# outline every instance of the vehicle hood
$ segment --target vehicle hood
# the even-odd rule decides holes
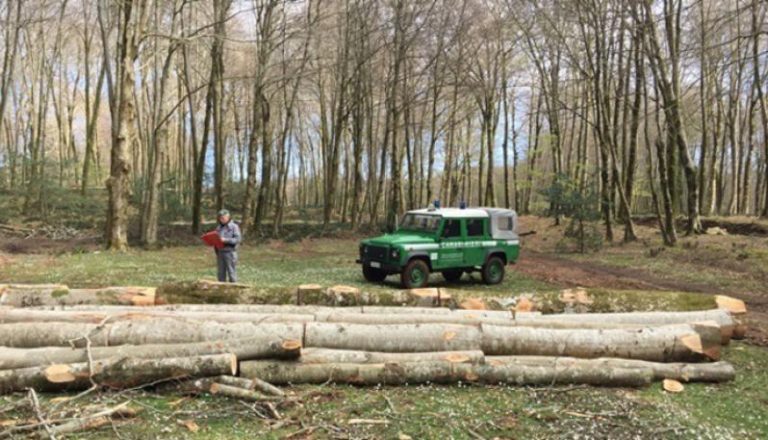
[[[387,234],[363,240],[363,244],[376,245],[390,246],[394,247],[415,244],[429,244],[436,243],[435,237],[428,234],[407,231],[409,232],[398,232],[390,234]]]

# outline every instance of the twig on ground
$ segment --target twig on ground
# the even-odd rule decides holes
[[[55,440],[56,438],[46,418],[43,414],[40,407],[36,392],[33,388],[28,388],[28,397],[34,413],[36,417],[42,425],[51,440]]]

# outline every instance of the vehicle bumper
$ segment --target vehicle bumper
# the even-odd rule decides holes
[[[376,261],[370,260],[357,259],[356,263],[366,266],[373,267],[392,273],[401,272],[401,267],[395,264]]]

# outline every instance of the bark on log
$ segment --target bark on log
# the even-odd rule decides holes
[[[0,392],[4,393],[31,388],[42,391],[81,390],[92,386],[90,372],[94,372],[92,378],[97,384],[116,389],[128,388],[152,383],[161,380],[188,377],[215,376],[225,374],[233,375],[237,370],[237,358],[231,354],[153,359],[115,358],[99,360],[92,363],[56,364],[44,367],[37,367],[0,371]]]
[[[375,352],[318,348],[306,348],[302,350],[298,361],[305,364],[324,363],[358,363],[362,364],[381,363],[389,363],[441,361],[456,363],[484,363],[484,353],[478,350],[468,351],[452,351],[430,352],[402,353]]]
[[[146,319],[133,321],[122,321],[100,325],[75,323],[60,323],[53,325],[46,323],[28,323],[0,324],[0,339],[6,347],[24,347],[28,348],[54,346],[86,346],[84,336],[89,338],[92,347],[103,346],[155,344],[172,344],[248,338],[257,336],[267,339],[285,338],[302,341],[303,324],[280,323],[266,324],[256,324],[245,322],[224,324],[216,322],[204,322],[175,319]]]
[[[481,335],[480,331],[477,327],[435,324],[391,325],[382,326],[374,325],[317,323],[307,323],[305,327],[304,346],[353,350],[392,352],[414,352],[476,350],[480,349]]]
[[[108,287],[96,289],[70,289],[64,285],[8,285],[0,298],[0,304],[18,307],[93,304],[108,304],[141,306],[154,305],[155,301],[155,287],[137,287],[133,286],[115,287]]]
[[[420,324],[435,323],[465,325],[476,325],[484,324],[506,326],[519,326],[540,328],[577,328],[600,329],[623,328],[638,328],[644,326],[639,324],[630,324],[568,321],[564,322],[552,321],[538,321],[534,319],[518,320],[520,319],[474,316],[470,314],[452,313],[416,314],[404,313],[405,314],[353,313],[336,312],[338,313],[319,313],[315,315],[317,322],[350,323],[376,325],[405,324]]]
[[[526,356],[489,356],[485,358],[487,365],[503,365],[512,364],[517,365],[577,368],[583,369],[640,368],[647,368],[653,371],[655,380],[672,379],[687,382],[726,382],[735,379],[735,368],[729,363],[724,361],[708,363],[663,363],[626,359],[608,358],[582,359],[570,357]]]
[[[195,311],[167,311],[157,310],[153,307],[143,307],[138,310],[126,311],[107,309],[100,311],[44,310],[21,308],[0,309],[0,323],[37,322],[70,322],[99,323],[107,321],[111,322],[155,318],[196,320],[200,321],[213,321],[223,323],[240,322],[263,323],[284,323],[288,322],[299,323],[315,321],[315,314],[261,313],[219,312]]]
[[[294,359],[300,356],[301,340],[277,338],[266,336],[255,336],[250,338],[179,344],[122,345],[113,347],[102,347],[94,346],[89,349],[92,361],[113,358],[129,358],[152,359],[171,357],[185,357],[231,353],[236,355],[239,360],[266,359]],[[88,361],[88,350],[84,348],[54,347],[47,347],[27,349],[0,347],[0,370],[15,369],[51,365],[57,363],[79,363]]]
[[[483,339],[482,350],[487,355],[522,355],[567,356],[586,358],[611,357],[662,362],[695,362],[716,359],[719,354],[719,339],[713,342],[710,337],[705,339],[690,325],[683,324],[670,326],[650,327],[637,330],[621,329],[596,330],[590,329],[553,329],[481,325]]]
[[[522,322],[527,320],[568,322],[591,323],[601,323],[634,324],[650,326],[657,325],[680,324],[699,322],[715,321],[720,327],[724,344],[734,336],[734,328],[738,324],[727,310],[721,309],[713,309],[711,310],[680,312],[642,312],[620,313],[580,313],[533,316],[518,315],[518,320]]]
[[[334,312],[340,309],[328,306],[308,306],[273,304],[168,304],[159,305],[149,308],[145,307],[114,305],[84,305],[62,306],[41,306],[28,308],[34,310],[82,312],[125,313],[143,313],[149,310],[159,312],[196,312],[219,313],[250,313],[273,314],[313,314],[323,312]],[[341,309],[345,311],[361,312],[361,307],[350,307]]]
[[[642,386],[650,383],[653,377],[653,370],[645,368],[578,369],[546,366],[470,364],[462,363],[439,362],[388,363],[384,364],[306,364],[291,362],[267,361],[250,361],[241,363],[241,377],[259,377],[273,384],[320,384],[328,382],[361,385],[397,385],[406,384],[471,382],[497,384],[502,383],[524,385],[585,384],[601,386]]]
[[[271,395],[267,396],[251,390],[219,383],[212,383],[207,390],[214,395],[218,394],[237,399],[252,401],[267,401],[278,402],[284,400],[284,396],[279,396]]]

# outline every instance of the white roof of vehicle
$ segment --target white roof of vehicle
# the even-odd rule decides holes
[[[428,209],[421,209],[408,211],[408,213],[435,215],[439,215],[445,218],[485,218],[489,217],[489,213],[482,209],[467,208],[469,209],[451,208]]]

